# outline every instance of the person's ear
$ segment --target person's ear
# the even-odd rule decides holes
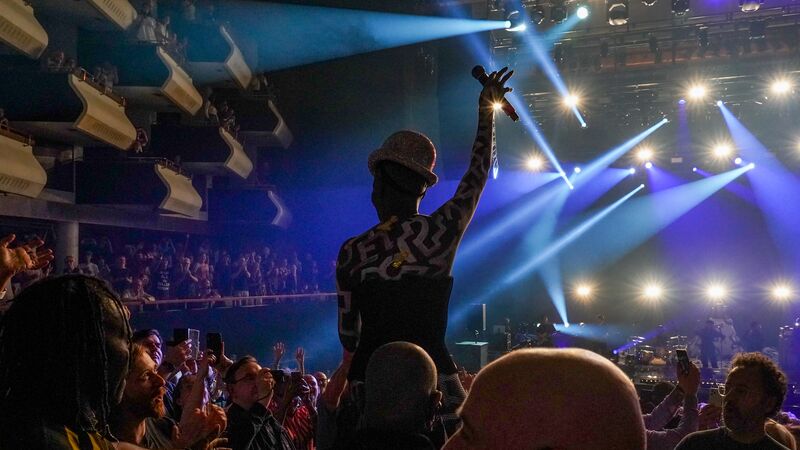
[[[429,401],[429,405],[430,409],[428,418],[432,419],[433,417],[442,406],[443,393],[439,390],[435,390],[430,394]]]

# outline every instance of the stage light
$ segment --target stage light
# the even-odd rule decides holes
[[[509,24],[508,28],[506,28],[506,31],[513,32],[517,32],[526,31],[527,27],[524,20],[524,16],[518,11],[515,10],[507,15],[507,21]]]
[[[778,95],[785,95],[791,92],[792,88],[792,83],[787,79],[779,79],[772,82],[770,89],[773,94]]]
[[[664,290],[662,286],[656,283],[650,283],[645,285],[642,292],[642,297],[648,300],[660,300],[664,294]]]
[[[739,0],[739,4],[741,12],[754,12],[759,10],[761,6],[764,2],[764,0]]]
[[[574,173],[578,174],[581,173],[581,167],[579,166],[575,166],[573,170],[574,172]]]
[[[628,169],[628,171],[630,175],[634,175],[636,173],[636,169],[632,167]]]
[[[715,146],[712,151],[713,151],[714,156],[721,159],[729,157],[733,153],[733,149],[731,145],[726,143],[720,143]]]
[[[648,161],[645,165],[646,170],[647,169],[651,169],[653,167],[653,163]]]
[[[685,105],[687,103],[685,99],[681,98],[680,100],[679,98],[678,104],[681,105]]]
[[[755,40],[764,39],[766,36],[766,30],[767,26],[766,21],[762,20],[756,20],[751,22],[750,21],[749,32],[749,40]]]
[[[653,158],[654,154],[652,150],[648,147],[644,147],[640,149],[639,149],[636,155],[638,160],[642,162],[647,162],[651,160]]]
[[[756,167],[755,163],[751,163],[747,165],[746,168],[750,170],[754,169]]]
[[[698,84],[691,87],[688,92],[688,95],[691,100],[700,100],[704,98],[707,94],[707,88],[703,85]]]
[[[591,285],[583,283],[576,286],[575,290],[575,294],[579,299],[586,300],[590,299],[593,293],[593,289]]]
[[[705,293],[708,298],[713,301],[720,301],[724,300],[728,296],[728,292],[727,288],[723,285],[718,283],[713,283],[706,287]]]
[[[692,172],[697,172],[698,168],[697,167],[693,167],[692,170]]]
[[[583,5],[580,5],[576,10],[576,15],[578,19],[583,20],[589,17],[589,10],[587,6]]]
[[[537,4],[530,8],[530,12],[529,15],[531,20],[534,24],[539,25],[544,22],[546,16],[544,7],[537,3]]]
[[[646,6],[650,7],[655,5],[656,4],[658,0],[642,0],[642,3]]]
[[[741,165],[743,161],[741,157],[738,157],[734,159],[734,163],[737,165]]]
[[[539,155],[531,155],[526,162],[526,166],[528,170],[535,172],[539,172],[544,168],[545,164],[545,160]]]
[[[771,289],[771,299],[778,301],[786,301],[792,299],[794,296],[794,291],[790,285],[785,283],[780,283],[774,285]]]
[[[502,103],[498,102],[496,102],[491,105],[496,112],[501,110],[503,106]]]
[[[574,94],[569,94],[565,96],[563,101],[565,106],[572,108],[578,106],[580,100],[578,96]]]
[[[717,106],[719,107],[723,106],[723,102],[720,100],[719,99],[716,103]]]
[[[690,0],[671,0],[671,7],[673,14],[680,16],[685,15],[690,9]]]
[[[556,23],[561,23],[567,19],[567,9],[563,0],[556,0],[552,5],[550,11],[550,21]]]
[[[609,5],[607,11],[607,19],[609,24],[613,26],[619,26],[627,24],[629,20],[629,7],[628,0],[612,0]]]

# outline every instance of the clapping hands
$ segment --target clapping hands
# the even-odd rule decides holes
[[[43,240],[36,238],[22,245],[12,248],[9,247],[16,237],[13,233],[0,239],[0,281],[4,278],[7,280],[21,272],[27,270],[34,270],[43,268],[49,264],[54,258],[52,249],[40,249],[44,244]]]

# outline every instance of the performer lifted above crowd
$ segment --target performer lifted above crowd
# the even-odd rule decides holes
[[[465,393],[458,382],[457,371],[444,342],[447,323],[448,305],[453,280],[450,274],[458,245],[473,215],[489,175],[493,139],[494,104],[503,101],[504,94],[512,89],[503,87],[513,73],[505,69],[489,74],[479,98],[478,128],[469,166],[458,187],[454,196],[429,216],[418,214],[419,205],[427,190],[438,181],[433,171],[437,151],[428,137],[415,131],[400,131],[393,134],[369,157],[368,166],[374,177],[372,198],[380,223],[343,244],[338,256],[337,279],[339,298],[339,335],[344,348],[355,353],[349,375],[350,380],[363,380],[368,360],[373,351],[382,345],[394,341],[407,341],[419,345],[429,353],[437,366],[440,389],[454,393],[454,403],[460,403]]]

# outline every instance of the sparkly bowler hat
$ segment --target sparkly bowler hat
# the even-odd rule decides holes
[[[371,153],[368,160],[368,166],[370,171],[374,176],[377,163],[384,161],[391,161],[399,164],[415,172],[424,178],[428,187],[435,185],[439,178],[433,173],[436,157],[436,149],[428,137],[415,131],[403,130],[393,134],[386,139],[380,148]]]

